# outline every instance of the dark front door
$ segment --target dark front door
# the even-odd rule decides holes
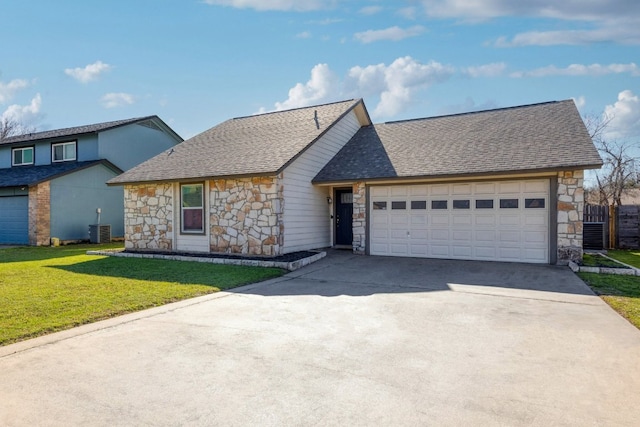
[[[347,245],[351,246],[353,238],[352,229],[353,203],[353,197],[352,190],[336,190],[335,195],[335,228],[336,232],[335,245]]]

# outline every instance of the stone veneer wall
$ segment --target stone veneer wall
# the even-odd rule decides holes
[[[353,183],[353,220],[352,218],[353,226],[353,252],[356,254],[365,254],[366,246],[366,209],[367,205],[366,194],[366,185],[362,182]]]
[[[173,184],[167,183],[165,184],[141,185],[125,185],[124,190],[124,205],[125,248],[130,249],[170,250],[174,248],[173,241]]]
[[[210,224],[211,228],[210,247],[212,252],[273,256],[282,255],[284,232],[283,215],[284,203],[281,177],[272,176],[235,179],[220,179],[210,181]]]
[[[583,251],[582,247],[583,241],[583,212],[584,208],[583,171],[579,170],[576,171],[566,171],[558,173],[557,204],[557,264],[566,264],[570,261],[578,262],[582,260]]]
[[[38,246],[45,245],[50,245],[50,228],[51,224],[50,211],[50,182],[46,181],[35,186],[29,188],[28,214],[29,218],[29,244]]]

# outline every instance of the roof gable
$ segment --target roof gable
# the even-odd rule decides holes
[[[343,117],[361,104],[367,122],[370,123],[362,100],[349,100],[334,103],[237,118],[228,120],[137,166],[108,182],[114,184],[137,182],[183,180],[204,178],[277,174],[318,139]]]
[[[561,101],[454,115],[385,123],[362,128],[316,176],[313,182],[335,182],[362,179],[382,179],[522,172],[568,168],[597,168],[603,163],[572,100]]]

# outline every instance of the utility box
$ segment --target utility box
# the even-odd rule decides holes
[[[111,226],[108,224],[93,224],[89,226],[89,239],[91,243],[111,243]]]

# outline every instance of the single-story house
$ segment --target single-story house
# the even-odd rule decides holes
[[[428,118],[373,124],[362,99],[230,119],[108,181],[110,185],[123,185],[125,198],[125,246],[130,250],[188,251],[272,256],[324,247],[346,247],[360,254],[561,264],[582,256],[583,170],[600,167],[602,162],[573,102],[569,100]]]
[[[143,117],[26,134],[3,139],[0,143],[0,244],[16,244],[49,245],[51,238],[57,238],[64,242],[89,239],[89,226],[98,223],[110,226],[110,234],[114,237],[124,237],[124,222],[122,212],[123,188],[106,186],[106,181],[149,158],[174,146],[184,140],[157,116]]]

